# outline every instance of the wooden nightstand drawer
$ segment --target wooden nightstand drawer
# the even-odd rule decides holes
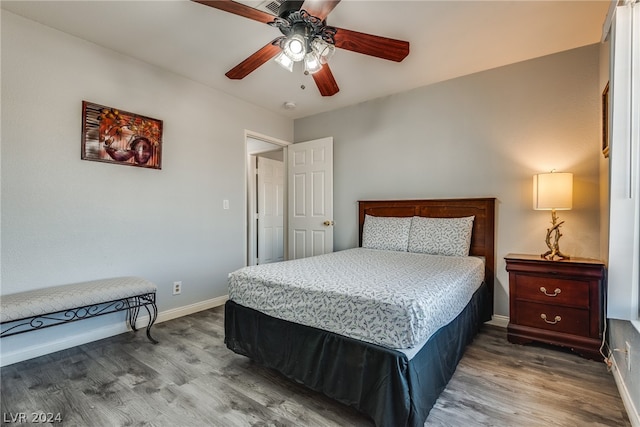
[[[517,319],[515,319],[517,324],[527,326],[559,332],[589,337],[589,311],[585,310],[561,306],[526,302],[516,302],[517,312]]]
[[[602,360],[600,349],[602,342],[602,332],[605,319],[603,310],[606,272],[604,264],[596,259],[576,258],[557,260],[548,260],[536,255],[510,254],[505,257],[506,269],[509,273],[509,299],[510,319],[507,331],[508,340],[513,343],[524,344],[535,341],[569,348],[586,357]]]
[[[547,304],[555,304],[586,308],[589,308],[589,283],[585,281],[545,277],[521,274],[517,274],[515,278],[517,287],[515,296],[519,301],[520,299],[538,301]]]

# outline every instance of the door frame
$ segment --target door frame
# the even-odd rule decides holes
[[[286,147],[293,143],[283,140],[249,130],[244,130],[244,163],[245,167],[244,180],[245,195],[244,200],[244,244],[245,266],[251,265],[255,258],[251,255],[255,245],[250,239],[258,232],[254,222],[248,220],[255,210],[255,205],[251,202],[250,191],[255,190],[255,183],[252,178],[255,170],[254,166],[250,162],[251,156],[248,151],[247,147],[248,137],[282,147],[283,153],[283,157],[285,178],[284,187],[284,195],[288,194],[287,181],[287,151]],[[286,226],[288,222],[288,202],[287,197],[284,197],[284,221],[285,225],[284,230],[284,249],[285,259],[287,259],[288,251],[288,234]]]

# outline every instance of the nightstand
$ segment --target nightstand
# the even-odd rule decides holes
[[[535,341],[568,348],[584,357],[599,360],[603,359],[599,351],[602,339],[605,267],[602,262],[594,259],[578,258],[551,261],[544,259],[539,255],[510,254],[505,257],[506,269],[509,273],[510,311],[510,321],[508,327],[508,340],[513,343],[523,344]]]

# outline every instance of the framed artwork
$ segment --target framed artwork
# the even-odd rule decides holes
[[[609,157],[610,146],[609,141],[609,83],[608,81],[602,94],[602,151],[605,158]]]
[[[83,114],[81,159],[156,169],[161,169],[163,121],[86,101],[82,101]]]

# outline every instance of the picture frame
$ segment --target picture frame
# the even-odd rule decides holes
[[[102,105],[87,101],[82,101],[82,128],[81,159],[86,160],[155,169],[161,169],[163,121],[145,116]]]
[[[609,82],[607,82],[602,94],[602,152],[605,158],[609,157],[610,148],[609,133]]]

